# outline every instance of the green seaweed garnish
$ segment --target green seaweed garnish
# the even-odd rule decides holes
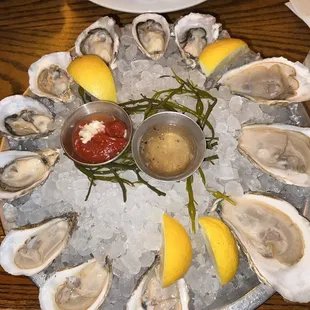
[[[217,98],[213,97],[210,93],[205,90],[201,89],[190,80],[184,80],[173,72],[173,78],[179,83],[178,87],[154,92],[153,96],[149,97],[141,94],[141,98],[125,102],[118,104],[130,115],[143,113],[145,119],[161,111],[174,111],[182,113],[187,113],[195,117],[198,124],[203,131],[207,126],[211,135],[206,137],[206,146],[207,150],[212,150],[217,144],[218,139],[215,135],[215,131],[209,119],[211,113],[217,102]],[[117,161],[94,168],[76,164],[77,168],[88,177],[90,184],[85,201],[87,200],[93,187],[96,186],[96,181],[106,181],[118,183],[122,191],[124,203],[127,201],[127,186],[133,187],[136,183],[144,184],[151,190],[161,196],[165,196],[166,194],[150,184],[141,177],[139,168],[136,165],[132,157],[130,148],[121,155]],[[191,221],[192,231],[196,232],[196,208],[197,202],[195,201],[193,188],[194,174],[186,179],[186,189],[188,193],[188,201],[187,205],[188,211]],[[196,99],[195,109],[190,108],[177,102],[174,98],[176,94]],[[127,171],[133,171],[136,177],[136,181],[130,181],[122,177],[121,173]],[[231,201],[229,197],[217,191],[213,191],[207,190],[216,198],[223,198]],[[207,186],[207,181],[201,168],[199,168],[198,173],[204,185]],[[78,90],[85,103],[92,98],[88,97],[83,89]],[[219,158],[217,155],[211,155],[203,160],[212,163]]]

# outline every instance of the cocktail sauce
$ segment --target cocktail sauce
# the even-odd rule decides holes
[[[127,136],[127,130],[126,126],[122,121],[111,115],[99,113],[95,113],[85,117],[78,122],[75,127],[72,138],[73,148],[77,155],[89,163],[103,163],[115,157],[125,148],[128,141]],[[89,141],[85,143],[85,139],[82,138],[81,133],[85,125],[91,125],[94,121],[98,121],[104,125],[101,130],[94,134]]]

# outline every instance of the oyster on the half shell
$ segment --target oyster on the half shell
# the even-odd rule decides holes
[[[310,256],[310,224],[308,220],[301,216],[293,206],[287,202],[278,198],[272,197],[265,194],[249,193],[242,196],[230,198],[237,204],[233,205],[228,200],[217,200],[214,205],[213,209],[220,208],[220,213],[222,218],[228,225],[236,236],[249,260],[250,265],[254,269],[261,281],[272,286],[276,290],[287,300],[298,302],[310,302],[310,270],[309,266]]]
[[[0,249],[0,265],[9,273],[15,275],[22,275],[31,276],[41,271],[49,266],[52,262],[61,252],[65,248],[77,221],[77,213],[69,213],[60,217],[52,219],[33,225],[21,227],[10,231],[2,242]]]
[[[242,127],[238,143],[238,150],[259,168],[275,177],[279,180],[288,184],[292,184],[305,187],[310,187],[310,128],[306,128],[281,124],[273,124],[269,125],[257,124],[247,125]]]
[[[39,152],[17,151],[10,151],[0,152],[0,200],[12,200],[27,194],[31,192],[36,187],[43,183],[47,178],[56,162],[59,156],[59,150],[55,149],[46,149]]]
[[[74,83],[70,75],[68,74],[67,69],[72,60],[69,52],[58,52],[54,53],[48,54],[42,57],[37,61],[31,65],[28,71],[29,79],[29,87],[32,92],[36,95],[42,97],[46,97],[56,101],[67,103],[72,101],[76,98],[72,90]]]
[[[75,267],[70,268],[59,271],[50,277],[40,289],[39,296],[40,305],[42,310],[95,310],[99,308],[106,298],[110,290],[113,276],[111,263],[107,260],[105,266],[102,266],[96,259],[92,259],[87,262]]]
[[[292,62],[282,57],[275,58],[277,57],[256,61],[251,63],[230,71],[224,74],[218,83],[229,87],[231,92],[248,98],[262,104],[272,105],[276,104],[280,105],[284,105],[289,103],[306,101],[310,99],[310,72],[308,68],[300,63],[296,62]]]
[[[48,135],[56,129],[53,126],[54,116],[46,106],[33,98],[20,95],[16,95],[7,97],[0,101],[0,134],[18,140],[23,140],[27,139],[40,138]]]
[[[115,63],[119,48],[119,44],[120,30],[113,18],[106,16],[101,18],[92,24],[81,33],[76,40],[75,45],[75,49],[76,53],[80,56],[88,54],[96,55],[100,57],[113,69],[116,67]]]
[[[135,18],[132,23],[132,34],[135,41],[137,45],[141,52],[151,59],[156,60],[163,56],[167,49],[170,38],[170,30],[169,25],[167,21],[163,16],[156,14],[151,14],[149,13],[140,15]]]
[[[160,273],[159,257],[157,257],[152,265],[141,278],[138,283],[137,286],[127,304],[127,310],[150,310],[154,309],[163,310],[188,310],[189,297],[188,293],[188,289],[184,279],[177,280],[177,282],[166,288],[161,287],[159,272]]]
[[[206,45],[212,43],[217,40],[221,29],[221,24],[217,23],[215,17],[208,14],[190,13],[190,14],[180,18],[175,24],[174,28],[174,32],[176,43],[179,49],[181,54],[187,65],[193,68],[196,66],[196,60]]]

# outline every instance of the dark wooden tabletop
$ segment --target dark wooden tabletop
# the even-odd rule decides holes
[[[134,14],[118,12],[98,6],[85,0],[0,0],[0,99],[13,94],[21,94],[28,87],[28,77],[27,72],[29,65],[43,55],[51,52],[67,50],[74,45],[75,40],[79,33],[98,18],[108,14],[114,16],[119,23],[125,24],[131,22]],[[168,20],[173,21],[181,15],[191,12],[209,13],[215,15],[232,36],[246,40],[253,50],[261,52],[264,57],[273,56],[283,56],[293,60],[303,61],[310,49],[310,29],[284,5],[287,0],[210,0],[195,7],[180,11],[167,14]],[[38,296],[38,290],[30,280],[24,277],[14,277],[7,274],[0,268],[0,309],[39,309]],[[263,310],[299,310],[310,309],[310,304],[296,304],[284,302],[280,295],[276,294],[258,309]],[[2,237],[4,231],[0,230],[0,234]]]

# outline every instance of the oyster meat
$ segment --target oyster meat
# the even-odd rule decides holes
[[[73,101],[75,97],[72,90],[74,83],[67,71],[67,67],[68,67],[72,60],[69,52],[56,52],[58,53],[47,54],[31,65],[28,71],[29,79],[29,86],[31,91],[35,94],[42,97],[46,97],[51,99],[55,101],[60,101],[66,103]]]
[[[222,219],[228,224],[240,242],[243,249],[249,260],[251,266],[256,272],[261,281],[272,286],[276,290],[287,300],[298,302],[310,302],[310,270],[309,266],[310,256],[310,224],[308,220],[301,216],[293,206],[284,200],[262,194],[249,193],[238,197],[231,197],[236,204],[235,206],[226,200],[216,200],[214,208],[220,207]]]
[[[159,257],[157,257],[152,265],[148,271],[143,275],[138,284],[130,299],[127,304],[127,310],[154,310],[152,309],[161,310],[187,310],[188,308],[189,298],[187,286],[184,279],[180,279],[174,284],[166,288],[161,287],[159,272],[160,272],[159,261]]]
[[[239,151],[251,161],[259,168],[285,183],[306,187],[310,187],[310,129],[282,124],[275,124],[269,125],[256,124],[252,125],[246,125],[242,127],[238,143]]]
[[[75,43],[75,50],[78,56],[89,54],[96,55],[100,57],[113,69],[116,67],[115,63],[119,47],[120,41],[119,43],[120,30],[116,23],[114,19],[107,16],[101,18],[84,30],[78,37]]]
[[[141,52],[151,59],[156,60],[162,57],[167,49],[170,38],[170,32],[169,25],[167,21],[163,16],[156,14],[142,14],[137,17],[133,20],[132,27],[132,34],[135,41],[137,45]]]
[[[262,104],[273,105],[273,104],[284,105],[289,103],[306,101],[310,99],[310,72],[307,67],[298,62],[294,63],[282,57],[276,58],[269,58],[262,60],[256,61],[225,73],[219,81],[219,84],[225,85],[229,87],[231,92],[248,98]]]
[[[21,151],[10,151],[0,152],[0,200],[12,200],[29,193],[36,187],[45,181],[51,171],[52,167],[56,162],[59,156],[59,150],[53,149],[46,149],[36,153],[35,152]]]
[[[32,138],[40,138],[49,134],[56,128],[52,127],[54,120],[54,116],[47,107],[38,101],[32,98],[19,95],[15,95],[13,96],[7,97],[0,101],[0,134],[14,139],[21,140]]]
[[[106,265],[102,266],[97,260],[93,259],[87,262],[75,267],[56,272],[55,274],[50,277],[40,289],[39,296],[40,305],[42,310],[95,310],[99,308],[106,298],[109,292],[111,285],[113,276],[111,263],[107,261]]]
[[[196,65],[196,60],[206,45],[212,43],[218,39],[221,27],[221,24],[217,23],[215,17],[210,15],[195,13],[190,13],[190,14],[180,18],[175,24],[174,29],[176,43],[186,64],[194,68]]]
[[[41,271],[50,265],[54,259],[58,256],[65,247],[77,222],[77,213],[69,213],[57,218],[51,219],[34,225],[26,226],[16,229],[10,231],[2,242],[0,249],[0,263],[4,270],[13,275],[22,275],[31,276]]]

